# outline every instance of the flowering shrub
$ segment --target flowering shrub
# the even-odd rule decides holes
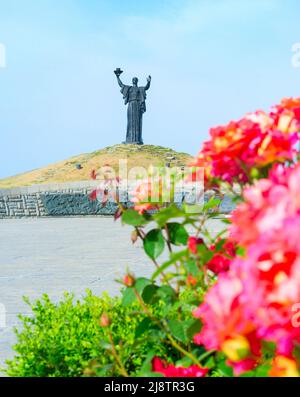
[[[120,321],[107,310],[101,314],[97,326],[101,328],[101,356],[110,357],[109,368],[114,368],[114,374],[125,376],[195,376],[300,376],[300,305],[300,246],[298,240],[300,229],[300,166],[298,150],[300,126],[300,99],[289,98],[274,106],[270,112],[257,111],[227,125],[211,129],[209,141],[205,142],[193,165],[204,168],[205,187],[218,192],[224,189],[232,195],[237,204],[229,219],[223,219],[224,229],[212,234],[210,224],[221,201],[213,196],[209,201],[190,210],[191,205],[183,200],[182,205],[164,202],[161,186],[165,182],[160,178],[145,180],[131,192],[133,204],[128,209],[120,201],[115,218],[132,227],[131,241],[134,245],[140,239],[145,253],[155,266],[151,278],[139,277],[129,272],[119,281],[122,285],[121,305],[126,311],[126,318],[133,319],[135,342],[129,344],[122,332],[114,332]],[[94,359],[87,366],[86,375],[108,374],[107,363],[93,355]],[[93,192],[90,199],[96,199],[100,192],[102,204],[106,205],[110,186],[120,183],[108,177],[103,186]],[[203,170],[193,168],[188,180],[192,182],[203,175]],[[174,199],[172,183],[167,188],[173,193],[169,196]],[[92,178],[96,180],[97,174],[92,172]],[[113,197],[118,201],[118,194]]]
[[[123,222],[134,227],[132,243],[141,238],[145,252],[154,264],[156,269],[151,279],[137,278],[127,274],[122,282],[126,287],[123,293],[123,302],[137,302],[149,321],[142,326],[142,334],[153,327],[157,328],[157,341],[162,337],[170,346],[173,357],[150,357],[143,367],[147,374],[160,373],[165,376],[252,376],[299,376],[300,360],[300,324],[293,320],[296,305],[300,302],[300,246],[298,242],[300,227],[300,164],[296,147],[299,142],[300,120],[300,98],[283,100],[268,113],[262,111],[246,114],[244,118],[210,130],[210,140],[206,142],[192,166],[204,167],[205,186],[217,192],[224,187],[233,194],[238,203],[229,220],[224,220],[224,230],[217,234],[211,234],[206,222],[215,215],[214,209],[221,203],[214,196],[197,211],[189,212],[186,203],[179,207],[174,203],[164,204],[161,194],[153,205],[148,199],[152,190],[160,191],[160,181],[156,187],[145,180],[133,192],[133,208],[127,209],[120,204],[119,213]],[[157,319],[152,306],[161,300],[166,304],[166,318]],[[188,304],[181,299],[186,290],[193,295]],[[168,259],[159,264],[159,259],[166,249],[170,255]],[[188,306],[195,320],[182,315]],[[202,174],[193,168],[191,181]],[[167,314],[176,312],[178,317],[170,319]],[[173,361],[178,353],[181,359]]]
[[[236,377],[241,374],[271,376],[299,376],[300,360],[300,327],[293,321],[294,307],[300,300],[300,250],[298,242],[300,227],[300,168],[296,146],[299,142],[300,120],[300,99],[285,99],[268,113],[258,111],[247,115],[242,119],[224,126],[211,129],[209,141],[205,142],[194,164],[205,168],[204,173],[206,186],[218,190],[225,184],[239,201],[226,229],[217,236],[212,236],[206,225],[208,219],[215,215],[211,211],[218,203],[214,197],[196,213],[190,214],[184,204],[180,209],[173,203],[165,206],[162,202],[155,204],[156,212],[150,214],[147,210],[155,208],[145,199],[152,187],[144,183],[134,193],[134,209],[121,209],[123,222],[134,226],[136,238],[142,239],[145,252],[152,260],[157,269],[145,287],[139,290],[135,287],[140,279],[125,290],[124,297],[130,296],[140,304],[142,309],[166,336],[174,350],[181,352],[182,360],[171,363],[168,357],[153,357],[151,370],[167,376],[202,376],[231,374],[230,367]],[[162,287],[172,295],[171,309],[177,308],[178,321],[156,321],[150,305],[162,297]],[[192,290],[194,295],[192,312],[195,319],[200,319],[198,332],[181,318],[181,303],[180,294],[181,290]],[[157,260],[166,248],[169,252],[169,259],[161,264]],[[233,188],[234,182],[240,185],[241,195],[236,194]]]

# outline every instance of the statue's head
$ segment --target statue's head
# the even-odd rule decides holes
[[[136,86],[137,86],[138,82],[138,78],[136,77],[135,76],[132,80],[133,85]]]

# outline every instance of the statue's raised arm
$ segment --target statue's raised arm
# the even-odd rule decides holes
[[[114,72],[117,78],[118,83],[121,88],[125,87],[124,86],[124,85],[121,80],[120,77],[121,73],[123,73],[123,71],[119,68],[117,68]]]
[[[116,76],[117,78],[118,83],[121,88],[125,87],[124,86],[124,85],[121,80],[119,76]]]
[[[151,82],[151,76],[149,75],[147,79],[147,83],[145,87],[145,90],[148,90],[150,88]]]

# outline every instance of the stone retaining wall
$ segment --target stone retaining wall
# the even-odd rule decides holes
[[[23,217],[69,216],[98,215],[113,215],[117,208],[116,204],[111,198],[104,208],[99,201],[92,201],[88,198],[89,194],[97,185],[97,181],[84,181],[82,182],[75,182],[59,184],[41,185],[11,189],[0,189],[0,218]],[[225,197],[221,206],[221,212],[228,213],[233,209],[233,205],[229,197]],[[182,199],[178,197],[178,203]]]
[[[89,200],[89,193],[95,188],[96,183],[92,181],[85,182],[67,183],[60,184],[38,185],[27,187],[0,190],[0,218],[11,217],[28,217],[51,216],[91,215],[102,214],[112,214],[115,206],[117,206],[113,203],[108,203],[107,208],[102,208],[99,202]]]

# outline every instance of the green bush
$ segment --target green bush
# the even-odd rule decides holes
[[[157,332],[152,336],[138,335],[140,325],[147,316],[141,312],[140,307],[136,302],[125,306],[119,297],[112,298],[106,295],[98,297],[89,292],[82,300],[74,300],[74,296],[67,293],[59,303],[53,303],[47,295],[43,295],[42,299],[32,303],[27,300],[33,313],[32,317],[20,315],[23,326],[20,331],[16,330],[18,341],[14,347],[16,354],[13,360],[7,361],[7,372],[8,376],[25,377],[65,377],[89,375],[106,376],[122,376],[111,352],[111,342],[109,338],[107,328],[99,326],[99,321],[101,314],[108,313],[111,321],[110,331],[113,338],[114,345],[128,373],[133,374],[138,372],[150,351],[162,357],[171,357],[175,354],[167,343],[157,343]],[[164,317],[163,302],[158,302],[155,309],[158,317]]]

